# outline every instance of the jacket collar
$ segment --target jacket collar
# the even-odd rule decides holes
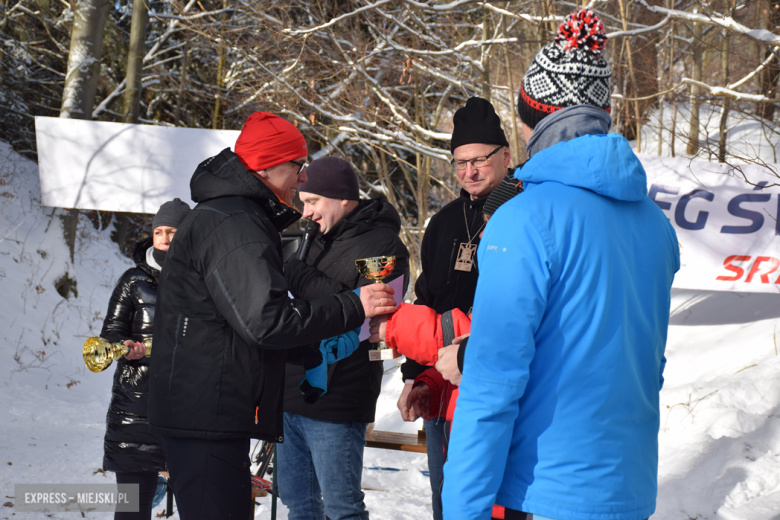
[[[136,243],[133,249],[132,258],[137,267],[153,278],[158,279],[160,275],[160,271],[150,266],[146,260],[146,251],[151,247],[153,247],[153,240],[152,236],[149,236]]]
[[[576,105],[559,110],[544,118],[535,127],[533,133],[527,144],[527,152],[530,157],[543,150],[557,143],[569,141],[585,135],[602,135],[608,132],[612,123],[611,117],[605,110],[588,105]]]

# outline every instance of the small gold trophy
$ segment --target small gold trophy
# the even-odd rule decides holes
[[[395,263],[395,256],[381,256],[356,260],[356,265],[359,272],[365,277],[377,283],[381,283],[385,278],[391,274],[394,269]],[[388,347],[384,341],[374,344],[375,348],[369,351],[369,359],[372,361],[382,361],[388,359],[393,359],[399,357],[397,350]]]
[[[122,343],[112,343],[100,337],[91,337],[86,340],[83,349],[83,356],[85,364],[90,371],[97,373],[103,371],[109,367],[113,361],[125,356],[130,351],[130,347],[128,347]],[[145,356],[151,356],[152,338],[146,338],[143,342],[146,347],[146,351]]]

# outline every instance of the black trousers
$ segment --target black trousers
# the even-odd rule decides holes
[[[249,451],[250,439],[224,440],[211,440],[170,437],[165,436],[163,440],[163,446],[180,518],[184,520],[220,520],[224,519],[245,520],[251,518],[253,511],[251,495],[251,480]]]
[[[158,477],[158,472],[140,472],[136,473],[116,473],[116,480],[118,484],[139,484],[139,512],[115,512],[114,520],[150,520],[152,512],[152,505],[156,490]]]

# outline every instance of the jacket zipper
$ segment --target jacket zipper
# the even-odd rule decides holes
[[[452,274],[454,270],[455,262],[457,254],[458,244],[458,239],[456,236],[453,240],[453,242],[450,259],[448,272],[447,275],[447,283],[449,284],[451,281]]]

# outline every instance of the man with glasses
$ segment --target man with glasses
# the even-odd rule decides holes
[[[280,231],[302,216],[290,206],[300,184],[307,181],[305,162],[308,152],[304,138],[292,124],[272,114],[258,111],[249,117],[235,145],[235,153],[228,149],[200,164],[190,180],[191,198],[198,204],[177,229],[176,239],[168,250],[157,299],[154,326],[154,354],[150,363],[150,395],[149,418],[152,431],[161,438],[181,519],[250,518],[252,511],[249,448],[249,438],[283,442],[282,407],[286,349],[313,344],[358,328],[367,317],[395,309],[391,287],[375,283],[361,290],[360,297],[350,290],[312,299],[290,299],[283,269]]]
[[[421,261],[422,271],[415,285],[416,303],[430,307],[440,314],[456,308],[467,314],[471,309],[476,288],[478,272],[475,262],[475,253],[483,227],[482,208],[489,194],[506,177],[511,159],[511,152],[499,118],[490,102],[481,98],[473,97],[453,115],[454,128],[451,142],[452,164],[461,187],[460,196],[431,218],[424,235],[421,248]],[[443,475],[445,440],[445,419],[446,405],[439,411],[431,411],[431,420],[424,420],[432,494],[433,520],[442,520],[441,488]],[[418,419],[413,409],[407,408],[407,399],[415,379],[427,368],[408,358],[402,366],[402,375],[405,385],[397,405],[405,422]]]

